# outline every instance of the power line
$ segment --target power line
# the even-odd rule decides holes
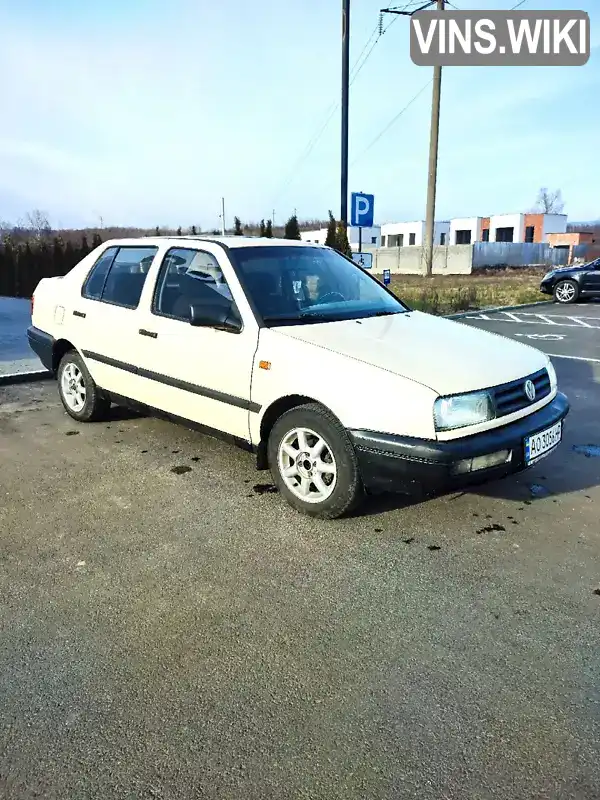
[[[330,106],[324,122],[310,140],[295,163],[279,191],[276,195],[277,200],[284,192],[293,180],[299,168],[308,158],[316,146],[340,106],[339,101]],[[376,25],[356,60],[350,72],[349,86],[352,86],[382,37],[396,20],[395,16],[390,23],[381,31],[380,22]],[[402,7],[403,11],[416,1],[410,0]]]
[[[352,166],[370,150],[406,111],[431,84],[433,80],[429,80],[390,121],[370,143],[351,163]]]

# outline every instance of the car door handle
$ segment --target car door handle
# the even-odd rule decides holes
[[[82,318],[86,318],[86,313],[75,310],[72,312],[74,316]]]
[[[159,336],[156,332],[149,331],[145,329],[139,329],[139,334],[145,336],[155,339]]]

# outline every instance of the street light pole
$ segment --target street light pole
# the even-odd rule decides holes
[[[350,0],[342,0],[342,91],[341,106],[342,110],[341,129],[341,189],[340,220],[346,230],[348,219],[348,155],[349,133],[349,68],[350,46]]]
[[[439,131],[442,67],[437,64],[434,68],[431,117],[427,195],[425,229],[425,266],[426,276],[431,277],[433,270],[433,257],[436,191]],[[444,0],[437,0],[437,11],[444,11]]]

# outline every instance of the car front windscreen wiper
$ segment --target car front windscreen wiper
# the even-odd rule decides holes
[[[369,317],[380,317],[399,314],[403,313],[407,313],[407,309],[400,309],[396,310],[383,310],[372,313],[367,315]]]
[[[315,322],[328,322],[341,321],[340,316],[334,316],[321,313],[302,312],[297,315],[268,315],[263,317],[264,322],[270,325],[287,324],[309,324]]]

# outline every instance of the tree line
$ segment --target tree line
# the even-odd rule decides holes
[[[65,275],[90,252],[103,242],[99,234],[94,234],[90,244],[86,235],[82,236],[79,242],[65,241],[59,236],[24,241],[15,241],[9,236],[4,236],[0,244],[0,296],[30,297],[41,278]]]
[[[89,253],[104,242],[99,232],[92,233],[91,240],[85,232],[77,240],[71,235],[54,235],[48,225],[40,218],[37,225],[24,228],[3,226],[4,233],[0,232],[0,296],[30,297],[41,278],[65,275]],[[330,210],[325,244],[350,258],[351,251],[345,227],[335,219]],[[301,240],[301,227],[295,213],[286,222],[282,232],[284,238],[291,240]],[[262,238],[274,238],[272,220],[261,220],[257,230],[258,236]],[[248,226],[243,226],[241,220],[235,216],[233,235],[247,235]],[[155,235],[169,234],[158,226],[151,233]],[[198,236],[196,227],[192,226],[187,233]],[[184,235],[180,226],[175,235]],[[216,236],[220,231],[212,231]]]

